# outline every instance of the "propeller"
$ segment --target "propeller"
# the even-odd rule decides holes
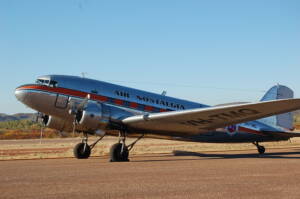
[[[44,126],[42,124],[40,132],[40,144],[42,144],[43,134]]]
[[[70,105],[69,114],[74,116],[73,127],[73,136],[75,135],[76,127],[77,123],[78,124],[81,117],[83,113],[83,111],[86,107],[90,99],[90,94],[88,94],[84,100],[79,104],[78,104],[74,101],[70,101],[69,103]]]
[[[40,144],[42,144],[43,134],[44,127],[45,125],[44,120],[45,120],[47,116],[44,114],[40,112],[38,112],[34,115],[37,115],[34,117],[36,118],[32,120],[35,122],[41,124],[40,135]]]
[[[75,101],[71,101],[69,102],[70,106],[69,114],[74,115],[76,115],[79,111],[83,111],[86,107],[86,104],[87,106],[89,99],[90,101],[90,94],[88,94],[84,100],[79,104],[77,105]]]
[[[35,119],[34,117],[33,122],[38,123],[42,122],[39,120],[44,119],[44,114],[40,112],[37,112],[35,115]]]

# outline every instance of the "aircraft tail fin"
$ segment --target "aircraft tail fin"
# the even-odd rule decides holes
[[[284,99],[289,99],[294,98],[294,92],[289,88],[285,86],[281,85],[277,85],[273,87],[262,97],[261,101],[266,101]],[[278,126],[283,128],[286,129],[292,130],[294,128],[293,121],[293,113],[289,112],[291,113],[288,113],[277,115],[262,119],[264,123],[270,124],[274,126]]]

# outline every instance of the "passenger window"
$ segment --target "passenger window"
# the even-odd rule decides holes
[[[96,94],[98,94],[98,91],[96,90],[92,90],[91,93]]]

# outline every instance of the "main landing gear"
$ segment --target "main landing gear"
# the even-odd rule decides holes
[[[113,162],[122,162],[129,161],[128,157],[130,151],[137,142],[144,137],[144,134],[142,135],[134,141],[134,142],[127,146],[126,145],[125,140],[126,142],[126,132],[124,131],[120,131],[119,138],[119,142],[113,145],[110,149],[110,161]]]
[[[264,154],[265,152],[265,147],[260,145],[259,144],[258,142],[254,142],[252,143],[256,146],[259,153],[260,154]]]
[[[74,156],[78,159],[85,159],[89,158],[92,150],[99,141],[103,139],[104,135],[102,136],[92,144],[90,145],[88,145],[88,136],[85,132],[81,143],[78,143],[74,148],[73,153],[74,151]]]
[[[126,145],[126,139],[127,133],[124,131],[120,131],[119,136],[119,142],[113,145],[110,149],[110,161],[113,162],[122,162],[129,161],[128,156],[129,158],[129,153],[130,151],[137,142],[144,137],[144,134],[143,134],[135,140],[135,141],[128,145]],[[88,137],[87,133],[84,133],[84,136],[81,143],[78,143],[74,148],[73,153],[74,151],[74,156],[78,159],[85,159],[89,158],[92,150],[99,141],[103,139],[104,135],[102,136],[92,144],[88,146]]]

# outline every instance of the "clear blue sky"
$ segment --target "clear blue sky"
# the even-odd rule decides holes
[[[37,76],[47,74],[61,74],[80,75],[82,71],[87,73],[87,77],[108,81],[155,92],[168,91],[168,95],[196,101],[212,105],[234,101],[258,101],[267,89],[278,82],[294,89],[296,97],[300,97],[300,0],[205,0],[181,0],[121,1],[71,0],[0,0],[0,55],[1,79],[0,91],[1,95],[0,112],[5,113],[31,112],[14,98],[14,89],[21,84],[34,82]]]

